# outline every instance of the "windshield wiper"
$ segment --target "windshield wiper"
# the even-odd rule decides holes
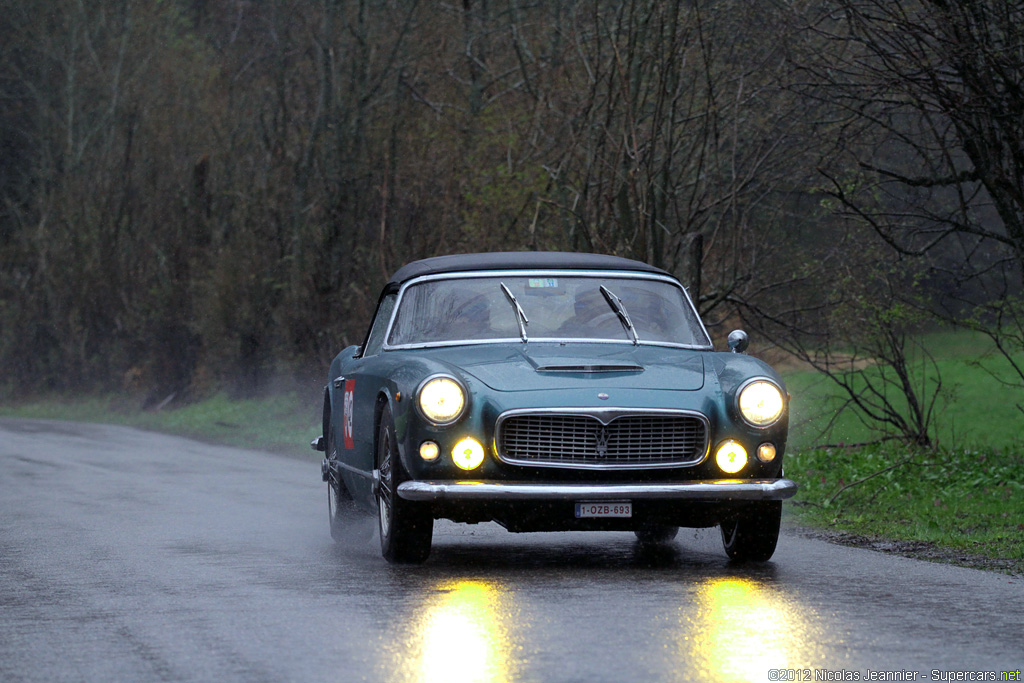
[[[620,298],[602,284],[599,289],[604,296],[609,305],[616,314],[624,327],[632,336],[634,345],[639,345],[639,339],[635,328],[628,315]]]
[[[503,282],[499,284],[507,298],[513,306],[516,313],[518,326],[520,331],[521,338],[524,343],[528,341],[526,330],[526,326],[529,322],[522,308],[514,295],[508,287]]]

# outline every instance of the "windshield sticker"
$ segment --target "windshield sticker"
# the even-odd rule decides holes
[[[343,423],[344,449],[351,449],[354,447],[353,438],[353,417],[354,395],[354,380],[348,378],[345,383],[343,402]]]
[[[528,281],[528,288],[558,288],[558,282],[557,278],[530,278]]]

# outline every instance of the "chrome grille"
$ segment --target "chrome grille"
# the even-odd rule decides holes
[[[508,463],[541,466],[579,468],[648,468],[692,465],[703,460],[707,450],[708,426],[706,419],[699,414],[673,412],[612,414],[594,413],[515,412],[499,416],[496,439],[499,459]]]

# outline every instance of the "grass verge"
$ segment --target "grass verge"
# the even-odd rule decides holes
[[[991,341],[981,335],[957,330],[927,334],[920,340],[929,357],[911,364],[915,385],[927,396],[938,392],[932,434],[938,446],[936,452],[918,452],[897,442],[853,448],[849,444],[876,441],[882,434],[851,411],[837,412],[844,399],[833,382],[813,371],[790,366],[784,374],[793,400],[786,474],[802,486],[792,506],[797,521],[833,541],[1024,575],[1024,454],[1019,435],[1024,428],[1020,392],[1004,382],[1016,376],[1006,359],[994,352]],[[865,373],[881,371],[868,363]],[[1014,358],[1024,362],[1024,353]]]
[[[239,400],[217,395],[183,406],[153,411],[140,411],[136,405],[118,396],[89,397],[71,401],[41,399],[19,404],[0,405],[0,416],[118,424],[185,436],[205,441],[290,455],[312,454],[307,444],[321,432],[319,406],[300,397],[298,391],[265,398]]]
[[[926,403],[937,393],[932,423],[932,437],[941,448],[954,449],[975,445],[1000,449],[1017,449],[1024,426],[1024,415],[1018,407],[1024,400],[1020,390],[1012,387],[1016,373],[1006,359],[994,351],[991,341],[979,334],[967,332],[940,332],[926,335],[921,341],[933,360],[925,360],[919,351],[912,352],[910,368],[915,388]],[[868,442],[879,439],[878,425],[867,424],[852,410],[837,413],[846,398],[832,381],[812,369],[790,367],[782,371],[793,400],[791,409],[789,451],[802,450],[821,443],[847,444]],[[868,365],[862,371],[876,380],[882,369]],[[891,385],[889,398],[898,405],[902,402],[898,392]],[[1013,357],[1017,365],[1024,365],[1024,352]]]
[[[928,559],[948,561],[964,566],[1024,574],[1024,454],[1018,451],[1001,451],[990,448],[915,452],[893,445],[849,449],[835,448],[814,449],[787,456],[786,473],[802,486],[793,502],[798,523],[822,530],[820,534],[834,541]]]

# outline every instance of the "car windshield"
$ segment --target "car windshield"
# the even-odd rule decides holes
[[[666,280],[620,276],[538,276],[462,277],[428,280],[408,286],[403,293],[388,340],[388,346],[492,340],[520,339],[524,336],[530,340],[595,340],[637,343],[663,343],[703,347],[711,345],[682,288]]]

